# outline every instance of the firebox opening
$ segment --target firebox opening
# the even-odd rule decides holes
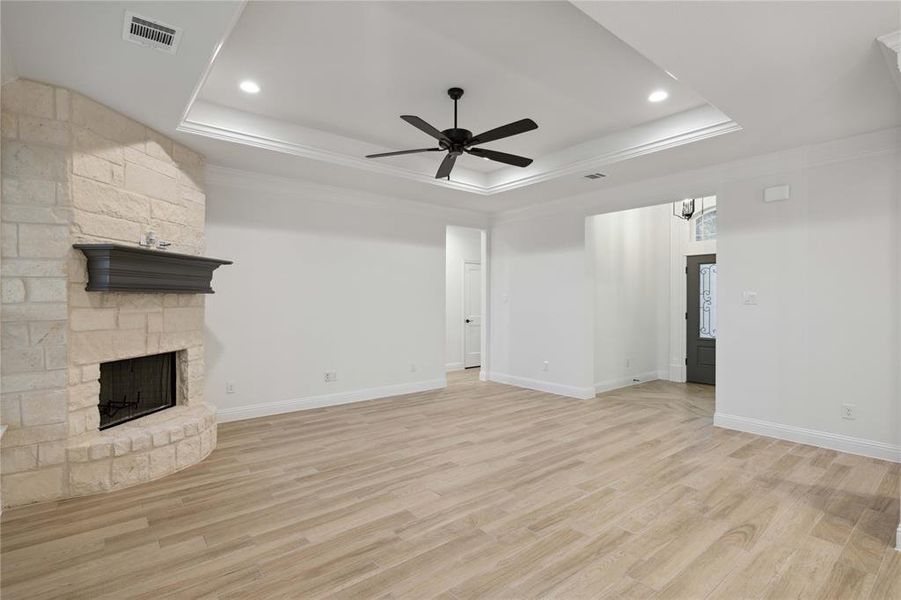
[[[100,364],[100,399],[99,406],[101,430],[174,406],[176,402],[176,352],[139,357]]]

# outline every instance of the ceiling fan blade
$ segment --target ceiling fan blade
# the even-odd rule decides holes
[[[441,179],[449,176],[454,166],[457,156],[456,154],[448,153],[440,165],[435,177],[437,179]]]
[[[425,148],[421,149],[416,149],[400,151],[389,152],[369,155],[366,155],[366,158],[374,158],[392,156],[409,154],[425,152],[438,151],[442,150],[442,148]]]
[[[465,151],[471,155],[519,167],[528,167],[534,160],[524,157],[482,148],[472,148]]]
[[[440,131],[419,117],[410,115],[402,115],[400,118],[432,137],[440,141],[450,144],[449,138]]]
[[[466,145],[470,146],[487,143],[493,141],[527,132],[538,128],[538,126],[532,119],[521,119],[521,120],[510,123],[475,136],[468,141]]]

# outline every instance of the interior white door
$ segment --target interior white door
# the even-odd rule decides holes
[[[464,333],[463,338],[464,368],[477,367],[481,365],[481,354],[480,350],[481,340],[481,263],[468,261],[464,263],[463,288],[463,299]]]

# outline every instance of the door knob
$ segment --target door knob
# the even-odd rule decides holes
[[[466,318],[465,320],[465,324],[466,322],[467,324],[472,322],[472,320],[468,318]]]

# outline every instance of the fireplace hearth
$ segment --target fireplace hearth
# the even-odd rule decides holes
[[[146,356],[104,363],[100,364],[100,397],[99,406],[101,430],[168,408],[176,405],[176,352],[168,353]]]

